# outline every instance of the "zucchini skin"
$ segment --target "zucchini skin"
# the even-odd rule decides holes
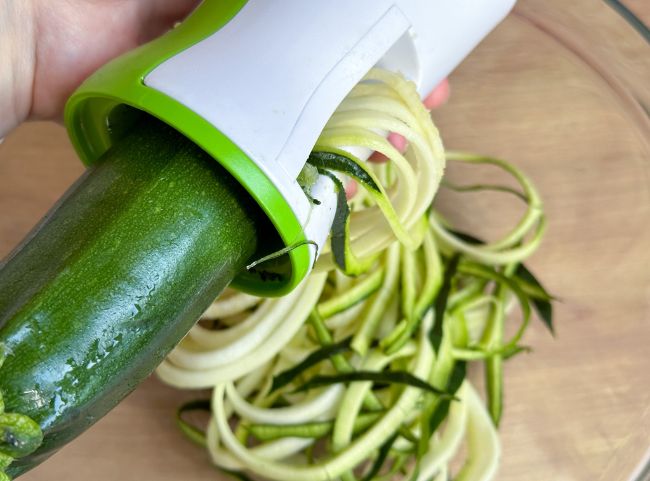
[[[33,454],[15,460],[5,472],[15,477],[34,467],[101,418],[152,372],[256,251],[261,216],[258,206],[235,180],[214,160],[177,132],[152,118],[142,122],[79,179],[18,248],[9,257],[0,270],[0,340],[8,353],[0,373],[0,387],[6,411],[26,415],[40,425],[45,440]]]

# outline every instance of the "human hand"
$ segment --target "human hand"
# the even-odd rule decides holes
[[[0,0],[0,58],[4,64],[0,72],[0,138],[26,119],[59,119],[66,100],[79,84],[94,71],[113,58],[162,34],[183,18],[198,4],[199,0]]]

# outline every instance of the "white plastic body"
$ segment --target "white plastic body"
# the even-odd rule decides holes
[[[203,117],[228,137],[259,166],[274,183],[303,226],[308,239],[324,242],[333,218],[335,197],[332,185],[318,207],[309,202],[296,180],[324,125],[348,92],[375,65],[400,72],[415,82],[423,97],[455,68],[462,60],[509,12],[516,0],[249,0],[236,17],[216,33],[158,66],[145,79],[145,84],[175,99]]]

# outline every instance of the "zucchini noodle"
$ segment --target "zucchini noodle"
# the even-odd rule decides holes
[[[351,249],[360,257],[368,257],[388,247],[396,239],[396,232],[413,230],[431,205],[443,175],[445,163],[445,153],[440,136],[411,82],[404,80],[401,76],[374,68],[362,83],[353,89],[328,122],[315,146],[316,151],[347,150],[362,147],[383,153],[390,161],[390,165],[395,171],[395,181],[384,187],[389,202],[393,207],[395,214],[387,217],[377,205],[352,212],[350,222]],[[394,131],[404,136],[411,146],[403,156],[384,136],[389,131]],[[331,253],[326,247],[317,264],[317,270],[333,268]],[[400,236],[400,241],[412,248],[421,241],[412,231],[411,235]]]
[[[282,299],[262,299],[232,291],[223,294],[158,369],[158,375],[168,384],[185,389],[212,388],[210,421],[204,434],[180,416],[192,407],[181,407],[178,418],[183,432],[206,447],[214,464],[228,473],[278,481],[375,480],[406,479],[419,481],[456,479],[466,481],[494,479],[501,451],[496,429],[502,409],[502,362],[527,348],[519,344],[533,308],[551,329],[550,296],[521,263],[538,247],[546,227],[540,196],[528,178],[517,168],[501,160],[464,153],[444,153],[440,138],[412,83],[393,73],[373,69],[341,104],[324,129],[313,151],[332,155],[317,157],[319,170],[333,165],[340,179],[349,176],[363,187],[349,203],[349,246],[364,267],[357,277],[348,277],[337,268],[331,245],[324,248],[314,272],[293,292]],[[524,215],[501,240],[486,243],[456,231],[431,207],[447,161],[497,166],[519,183],[517,194],[528,205]],[[487,407],[465,375],[467,362],[485,362]],[[524,319],[512,339],[503,338],[507,311],[518,305]],[[384,153],[390,161],[384,164],[366,163],[354,155],[364,148]],[[408,141],[408,150],[402,154],[385,139],[388,132],[401,133]],[[451,186],[462,192],[494,186]]]

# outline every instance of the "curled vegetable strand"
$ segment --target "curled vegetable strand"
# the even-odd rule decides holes
[[[350,94],[328,122],[308,163],[340,183],[340,221],[313,274],[285,299],[260,299],[230,291],[218,300],[157,371],[164,381],[182,388],[213,388],[211,399],[180,408],[178,425],[189,438],[207,448],[216,467],[245,480],[248,473],[277,481],[386,480],[396,477],[418,481],[447,479],[453,464],[462,466],[455,479],[469,481],[494,479],[501,450],[496,429],[502,409],[503,361],[529,349],[520,343],[532,311],[552,330],[551,296],[522,263],[538,246],[546,228],[543,207],[535,187],[519,169],[501,160],[469,154],[444,153],[439,135],[412,84],[395,74],[374,69]],[[488,243],[457,231],[431,206],[441,180],[446,160],[474,165],[496,165],[521,185],[515,195],[527,203],[527,211],[504,238]],[[486,364],[487,407],[466,376],[466,365],[472,361]],[[211,410],[211,418],[205,431],[187,422],[181,414],[198,407]],[[504,339],[507,311],[518,304],[523,321],[512,338]],[[405,155],[397,151],[382,135],[390,131],[403,135],[410,143]],[[361,160],[371,149],[385,154],[391,161],[378,166]],[[347,177],[363,187],[348,203],[342,188]],[[445,186],[461,191],[482,190],[485,186]]]

